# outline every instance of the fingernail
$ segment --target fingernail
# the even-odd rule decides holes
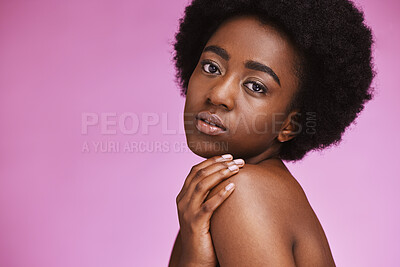
[[[237,159],[233,160],[234,163],[238,165],[244,165],[244,163],[245,163],[243,159]]]
[[[234,157],[230,154],[226,154],[222,155],[216,159],[216,162],[224,162],[228,160],[232,160],[233,158]]]
[[[225,188],[226,192],[227,191],[231,190],[234,186],[234,183],[229,183]]]
[[[228,159],[233,159],[233,156],[230,154],[226,154],[221,156],[223,157],[221,158]]]
[[[228,169],[231,171],[235,171],[239,169],[240,168],[236,165],[230,165],[232,166],[228,166]]]

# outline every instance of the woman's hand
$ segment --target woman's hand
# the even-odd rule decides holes
[[[210,220],[213,213],[222,202],[231,194],[234,189],[234,184],[230,183],[217,194],[203,203],[211,189],[224,180],[230,177],[238,172],[240,167],[244,166],[244,161],[241,159],[233,160],[232,155],[226,155],[213,157],[193,166],[181,190],[176,199],[179,219],[182,248],[180,262],[179,266],[210,266],[214,267],[218,264],[209,230],[210,226]]]

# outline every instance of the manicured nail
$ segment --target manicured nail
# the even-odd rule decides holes
[[[237,159],[233,160],[234,163],[238,165],[244,165],[244,163],[245,163],[243,159]]]
[[[216,162],[224,162],[230,160],[234,159],[232,158],[234,157],[230,154],[226,154],[222,155],[216,159]]]
[[[228,166],[228,169],[231,171],[235,171],[239,169],[240,168],[236,165],[230,165],[232,166]]]
[[[231,190],[234,186],[234,183],[229,183],[225,188],[226,192],[227,191]]]
[[[223,157],[221,158],[228,159],[233,159],[233,156],[230,154],[226,154],[221,156]]]

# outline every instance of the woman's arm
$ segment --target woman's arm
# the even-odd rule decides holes
[[[202,267],[204,266],[200,264],[184,262],[182,259],[182,246],[180,230],[179,230],[175,241],[173,249],[171,255],[168,267]]]
[[[178,266],[179,262],[179,260],[181,257],[182,246],[181,241],[180,230],[179,230],[176,238],[174,244],[173,249],[171,253],[169,264],[168,266],[170,267],[174,267]]]

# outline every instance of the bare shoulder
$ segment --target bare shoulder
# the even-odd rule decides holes
[[[213,189],[207,197],[207,199],[219,192],[229,182],[235,183],[236,187],[232,194],[214,213],[211,219],[210,229],[218,258],[225,262],[222,266],[231,266],[235,262],[243,260],[242,264],[248,264],[252,259],[251,266],[265,266],[265,262],[273,266],[318,266],[334,266],[328,243],[323,230],[301,186],[281,162],[272,160],[259,165],[246,165],[236,174]],[[234,257],[236,261],[228,262]]]
[[[273,161],[269,161],[262,165],[263,166],[247,164],[235,175],[231,177],[214,188],[207,197],[208,199],[218,193],[226,185],[231,182],[235,183],[236,187],[233,193],[224,203],[215,213],[223,210],[222,206],[241,207],[241,211],[256,209],[272,212],[280,212],[274,215],[284,216],[294,216],[297,214],[303,214],[304,210],[310,208],[308,201],[304,192],[300,185],[283,164]],[[272,214],[268,213],[268,216]]]
[[[218,220],[222,220],[230,216],[229,212],[242,213],[248,213],[257,212],[258,217],[273,218],[281,223],[282,227],[295,230],[296,226],[292,224],[294,218],[299,216],[303,216],[306,211],[310,212],[310,206],[303,190],[300,185],[285,167],[274,161],[269,161],[261,166],[248,164],[243,167],[238,173],[217,186],[210,193],[206,198],[209,199],[220,191],[228,183],[233,182],[236,186],[232,194],[215,212],[213,216]],[[285,231],[290,239],[294,240],[294,234],[289,231]],[[299,221],[297,217],[297,225]]]

